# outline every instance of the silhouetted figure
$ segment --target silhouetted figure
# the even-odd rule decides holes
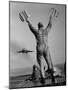
[[[34,28],[29,19],[28,18],[27,14],[25,12],[24,14],[25,20],[27,23],[30,29],[30,30],[34,35],[36,39],[36,45],[37,57],[37,61],[40,67],[41,75],[41,79],[42,77],[41,81],[44,82],[45,74],[45,62],[46,62],[48,66],[48,70],[49,70],[52,77],[52,82],[56,81],[55,80],[53,74],[53,63],[52,62],[50,53],[48,43],[48,34],[51,29],[52,25],[53,18],[56,17],[56,9],[52,8],[52,12],[50,16],[49,15],[49,20],[48,24],[46,28],[43,26],[42,22],[39,22],[38,25],[38,29]],[[21,19],[21,21],[23,17],[21,16],[22,17]],[[34,66],[33,68],[35,69]]]
[[[32,76],[32,80],[34,80],[39,79],[40,75],[40,71],[38,67],[35,65],[33,65],[33,69]]]

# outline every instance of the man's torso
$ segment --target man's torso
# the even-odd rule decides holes
[[[48,34],[47,30],[43,29],[39,30],[38,29],[38,33],[36,38],[37,44],[37,49],[42,50],[46,49],[48,46]]]

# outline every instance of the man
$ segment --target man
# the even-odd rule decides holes
[[[53,64],[51,58],[49,49],[48,44],[48,34],[52,26],[52,22],[54,17],[56,17],[56,9],[52,8],[52,12],[50,16],[49,15],[49,20],[48,24],[46,28],[45,29],[43,25],[40,21],[38,24],[38,29],[35,29],[32,25],[30,21],[29,22],[28,18],[25,18],[28,25],[30,29],[30,30],[34,35],[36,39],[36,45],[37,57],[37,61],[40,67],[41,74],[41,78],[43,78],[40,80],[44,81],[45,75],[45,64],[44,63],[46,62],[48,66],[48,70],[50,73],[52,77],[52,81],[54,82],[55,80],[53,74]]]

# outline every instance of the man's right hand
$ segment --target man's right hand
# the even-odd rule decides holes
[[[29,18],[25,10],[22,12],[22,13],[26,22],[28,22],[28,18]]]
[[[28,23],[29,22],[28,19],[29,18],[25,10],[23,11],[20,13],[19,12],[19,16],[22,22],[26,21]]]
[[[24,22],[25,21],[21,13],[19,13],[19,17],[22,22]]]

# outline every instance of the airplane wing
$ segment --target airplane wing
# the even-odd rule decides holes
[[[16,52],[19,53],[27,53],[32,52],[34,51],[26,50],[23,49],[23,50]]]

